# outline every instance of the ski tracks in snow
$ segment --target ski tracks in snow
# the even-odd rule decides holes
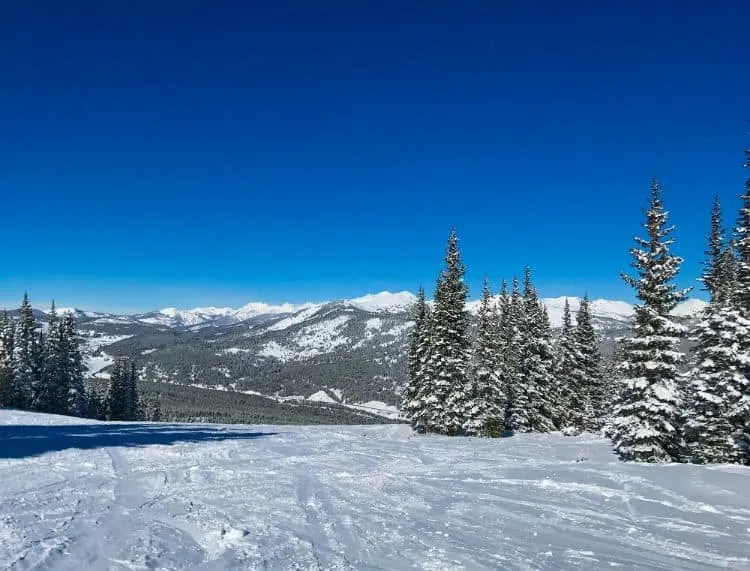
[[[225,437],[199,442],[63,450],[27,458],[0,460],[0,567],[12,569],[97,570],[192,569],[346,570],[617,569],[750,569],[750,498],[746,493],[750,470],[741,467],[641,466],[617,462],[606,442],[590,436],[526,435],[497,440],[415,437],[403,426],[374,427],[285,427],[272,430],[277,434],[251,439],[231,438],[249,427],[213,427]],[[178,430],[207,430],[199,425]]]

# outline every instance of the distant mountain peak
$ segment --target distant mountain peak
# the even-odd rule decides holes
[[[412,292],[404,291],[394,293],[389,291],[382,291],[375,294],[369,294],[356,298],[345,300],[345,303],[366,311],[379,312],[400,312],[408,310],[416,301],[416,297]]]

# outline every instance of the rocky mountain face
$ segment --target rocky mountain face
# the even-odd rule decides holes
[[[168,309],[140,315],[119,315],[73,310],[85,340],[90,375],[105,379],[114,357],[123,355],[135,359],[145,380],[246,392],[285,401],[306,400],[343,403],[367,410],[393,412],[398,399],[398,390],[405,380],[405,363],[403,357],[411,326],[410,308],[415,296],[407,292],[383,293],[328,303],[278,306],[255,303],[236,309],[228,308]],[[624,302],[596,300],[591,305],[603,352],[610,353],[615,339],[625,334],[633,314],[632,306]],[[559,327],[565,298],[544,299],[554,327]],[[697,314],[704,305],[698,300],[691,300],[678,308],[676,314],[686,319]],[[568,298],[575,312],[580,301],[576,298]],[[475,313],[478,304],[472,301],[467,309]]]

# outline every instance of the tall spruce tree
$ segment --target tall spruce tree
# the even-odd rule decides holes
[[[721,220],[721,206],[716,198],[712,212],[708,246],[701,279],[710,295],[710,302],[693,334],[697,344],[689,377],[690,381],[684,432],[688,459],[698,463],[707,463],[736,461],[739,455],[733,427],[729,417],[733,396],[744,381],[743,370],[748,366],[747,355],[741,351],[740,342],[750,329],[750,322],[741,316],[733,301],[734,278],[731,274],[734,266],[732,250],[726,247]]]
[[[527,392],[525,390],[522,375],[521,365],[523,342],[521,325],[524,312],[524,304],[520,289],[518,278],[514,276],[510,296],[504,304],[501,316],[501,339],[503,355],[503,367],[504,379],[503,384],[506,389],[506,409],[505,420],[506,428],[513,431],[528,431],[530,405]]]
[[[610,403],[608,389],[605,383],[602,357],[597,344],[596,335],[593,325],[589,299],[586,293],[581,301],[577,312],[575,333],[578,348],[581,356],[580,365],[582,373],[582,391],[587,394],[583,400],[586,404],[586,411],[584,416],[585,420],[584,429],[594,431],[602,428],[610,411]]]
[[[107,399],[108,419],[125,421],[138,419],[138,396],[136,383],[137,379],[134,363],[126,357],[120,357],[115,360],[111,373],[109,389]]]
[[[555,420],[556,427],[561,429],[569,427],[581,431],[586,428],[590,405],[588,395],[585,389],[585,376],[581,366],[583,359],[579,346],[576,331],[573,325],[568,299],[566,297],[564,305],[562,326],[557,347],[555,374],[555,393],[559,406],[560,413]]]
[[[426,431],[449,435],[457,435],[463,432],[470,395],[470,384],[468,380],[469,349],[468,322],[465,308],[468,290],[464,282],[465,268],[461,260],[456,231],[452,230],[449,237],[445,257],[445,267],[438,281],[431,331],[430,370],[433,394],[429,398],[430,412],[425,425]]]
[[[743,318],[750,318],[750,176],[745,183],[735,240],[736,260],[736,279],[732,292],[733,302]],[[739,448],[740,460],[746,463],[750,463],[750,363],[742,368],[742,375],[736,377],[736,383],[732,386],[730,394],[729,418],[732,425],[736,444]],[[750,355],[750,332],[744,331],[738,331],[738,349],[743,359]],[[745,167],[750,169],[750,150],[745,150],[746,158]]]
[[[704,290],[708,292],[711,300],[714,301],[720,278],[722,263],[722,256],[726,248],[722,220],[722,211],[719,196],[717,195],[714,200],[711,213],[710,229],[707,248],[704,253],[706,257],[703,263],[703,270],[700,280],[704,286]]]
[[[84,384],[85,366],[81,346],[81,342],[75,327],[75,319],[72,313],[66,312],[60,322],[61,353],[63,357],[64,373],[64,381],[60,386],[60,396],[64,400],[67,413],[76,416],[83,417],[87,415],[88,408],[87,395]]]
[[[495,322],[495,311],[493,299],[488,279],[485,277],[478,315],[477,335],[471,361],[471,381],[472,385],[471,398],[467,412],[465,428],[468,433],[486,436],[500,436],[504,431],[504,417],[506,401],[504,388],[501,384],[501,366],[499,352],[500,341],[498,337],[498,328]]]
[[[16,388],[14,377],[15,368],[14,363],[14,347],[15,325],[8,315],[7,311],[3,311],[0,317],[0,406],[12,406],[16,399],[14,392]]]
[[[427,387],[431,380],[428,375],[427,364],[429,358],[430,338],[430,308],[426,301],[424,289],[420,286],[414,309],[414,326],[410,333],[409,342],[408,365],[408,380],[403,392],[401,400],[401,411],[411,422],[414,429],[419,432],[424,432],[423,420],[427,410],[427,404],[423,398],[428,394]]]
[[[525,268],[523,302],[523,313],[520,324],[521,340],[520,386],[518,391],[525,393],[526,404],[525,418],[519,416],[518,431],[548,432],[555,429],[554,419],[560,416],[553,396],[554,380],[553,372],[554,364],[554,354],[552,349],[551,328],[546,310],[540,301],[531,279],[531,271],[529,267]]]
[[[670,314],[677,304],[685,299],[688,290],[678,290],[673,282],[683,260],[669,252],[675,240],[670,238],[673,228],[667,226],[668,213],[664,209],[659,181],[655,178],[652,183],[650,201],[645,224],[648,238],[636,238],[637,247],[630,250],[637,276],[623,275],[624,281],[634,289],[640,302],[635,308],[635,320],[632,337],[625,341],[622,368],[624,377],[620,395],[613,414],[612,426],[608,432],[612,434],[616,451],[622,459],[646,462],[658,462],[676,460],[680,453],[679,415],[678,367],[684,357],[678,347],[686,329],[673,321]]]
[[[42,368],[35,392],[33,409],[43,412],[61,414],[67,414],[66,384],[65,371],[65,358],[59,318],[53,300],[47,323],[47,333],[44,339]]]
[[[19,408],[31,408],[39,379],[40,348],[36,321],[26,293],[24,295],[17,322],[14,336],[13,375],[13,386],[11,390],[12,400],[10,405]]]

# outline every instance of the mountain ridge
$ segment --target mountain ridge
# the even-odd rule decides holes
[[[316,311],[328,305],[342,304],[375,313],[397,313],[408,312],[416,299],[416,295],[409,291],[391,292],[386,290],[378,293],[369,293],[356,298],[332,300],[320,302],[290,303],[273,304],[255,301],[236,308],[209,306],[186,309],[171,307],[143,313],[113,313],[94,311],[86,311],[75,308],[57,308],[58,313],[71,312],[77,317],[89,317],[101,319],[133,319],[145,324],[172,327],[184,327],[189,328],[233,325],[262,316],[294,315],[306,310]],[[590,300],[591,311],[596,317],[614,319],[630,319],[634,314],[634,304],[623,301],[600,298]],[[580,304],[581,298],[576,296],[542,297],[542,302],[547,308],[553,328],[561,325],[564,302],[567,298],[574,315]],[[689,317],[697,315],[707,304],[702,299],[692,298],[680,303],[673,314],[680,317]],[[467,303],[467,310],[474,315],[477,311],[481,300],[472,300]]]

